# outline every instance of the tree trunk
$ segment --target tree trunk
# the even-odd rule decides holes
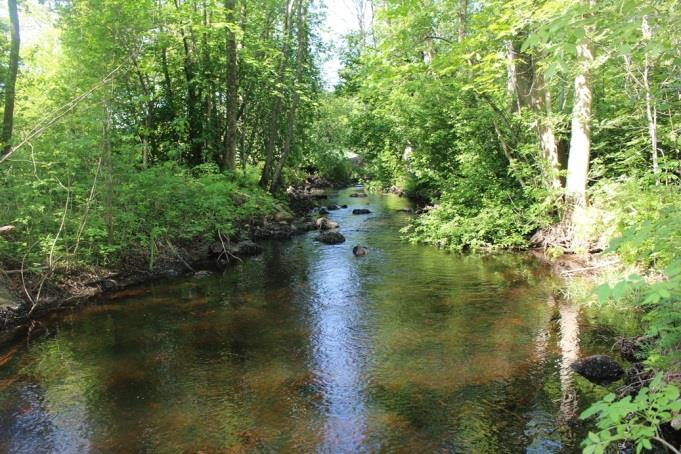
[[[259,183],[261,187],[266,188],[269,186],[274,158],[274,151],[276,146],[281,110],[281,99],[279,94],[275,93],[273,99],[273,104],[271,112],[265,149],[265,162]],[[285,71],[286,65],[289,59],[290,47],[291,19],[291,0],[287,0],[284,27],[284,42],[282,48],[282,55],[279,70],[281,84],[283,87],[285,80]]]
[[[14,113],[16,86],[16,82],[18,71],[20,44],[20,26],[16,0],[8,0],[8,5],[11,27],[11,36],[9,65],[7,78],[5,81],[5,99],[3,125],[2,136],[0,140],[2,143],[3,154],[7,155],[10,154],[12,147],[12,140]]]
[[[238,80],[237,49],[236,36],[232,27],[236,26],[235,14],[236,4],[236,0],[225,0],[224,7],[225,5],[226,20],[229,25],[227,29],[226,47],[227,67],[226,87],[227,117],[227,127],[225,132],[224,143],[223,168],[229,170],[233,170],[235,165],[237,137],[238,90]]]
[[[287,114],[287,129],[282,154],[273,176],[270,191],[273,194],[277,192],[281,183],[281,175],[291,150],[292,144],[294,138],[299,100],[299,95],[297,90],[302,81],[302,71],[306,55],[307,44],[306,35],[307,0],[298,0],[297,7],[297,48],[295,78],[292,85],[292,98],[291,105]]]
[[[646,114],[648,122],[648,127],[650,139],[653,172],[656,179],[656,185],[659,185],[660,181],[659,177],[660,171],[658,160],[657,137],[657,109],[651,94],[649,75],[651,67],[649,55],[645,50],[644,64],[643,83],[645,91],[646,109]],[[648,22],[648,17],[644,16],[642,22],[642,34],[645,44],[653,37]]]
[[[562,186],[560,176],[561,164],[559,156],[558,142],[556,137],[551,119],[552,113],[552,103],[550,91],[546,86],[544,75],[536,63],[536,58],[529,54],[519,52],[516,48],[517,43],[510,40],[506,42],[507,68],[507,91],[510,99],[509,108],[511,112],[518,112],[522,107],[529,106],[536,115],[536,132],[542,156],[542,168],[546,178],[548,186],[559,190]]]
[[[591,31],[587,29],[584,37],[576,46],[578,71],[574,84],[574,98],[571,127],[571,138],[567,174],[566,189],[569,206],[585,206],[587,202],[586,194],[590,159],[591,143],[592,99],[591,68],[593,61],[593,55],[589,38]],[[593,8],[596,0],[588,0],[588,4]]]
[[[458,14],[459,18],[458,31],[458,41],[461,42],[464,40],[466,33],[467,18],[468,4],[468,0],[459,0],[459,7]]]
[[[106,174],[106,185],[104,197],[104,215],[107,231],[108,244],[112,244],[114,240],[113,199],[114,201],[113,186],[113,167],[112,144],[112,111],[108,97],[105,101],[104,110],[103,141],[102,145]]]
[[[534,65],[534,75],[532,87],[530,91],[530,100],[532,108],[537,115],[536,126],[537,135],[539,140],[540,147],[542,151],[543,165],[549,185],[554,189],[560,189],[562,186],[560,178],[560,162],[558,150],[558,144],[551,119],[552,113],[550,92],[547,88],[545,82],[544,77],[540,70]]]
[[[184,55],[183,64],[186,86],[186,102],[187,114],[188,134],[187,138],[189,149],[188,163],[191,165],[197,165],[202,162],[201,125],[198,108],[199,98],[197,87],[192,47],[188,37],[183,27],[180,27],[180,35],[182,40]],[[175,5],[178,10],[180,9],[180,4],[175,0]],[[192,34],[190,29],[190,35]]]

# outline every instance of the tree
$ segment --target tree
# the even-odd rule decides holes
[[[590,40],[590,35],[593,31],[592,27],[586,26],[583,31],[583,36],[576,45],[577,67],[577,74],[574,81],[574,98],[571,128],[571,137],[567,170],[566,191],[569,205],[584,206],[588,202],[586,197],[591,149],[592,92],[591,69],[594,61],[593,52]],[[591,11],[596,5],[596,0],[585,0],[585,3]]]
[[[6,157],[11,153],[12,147],[12,139],[14,120],[14,111],[16,91],[16,85],[19,61],[20,43],[20,28],[17,4],[17,0],[8,0],[8,5],[11,28],[11,37],[9,67],[7,78],[5,81],[5,98],[2,135],[0,139],[2,146],[3,153]]]
[[[224,136],[225,146],[224,150],[223,167],[233,171],[235,164],[237,137],[238,90],[237,48],[235,27],[237,27],[235,18],[236,4],[236,0],[225,0],[225,12],[227,24],[226,51],[227,64],[226,91],[227,127]]]

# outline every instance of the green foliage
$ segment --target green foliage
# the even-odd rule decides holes
[[[3,195],[0,210],[3,219],[17,226],[17,236],[10,240],[0,238],[0,262],[11,264],[27,263],[41,268],[50,260],[62,267],[71,267],[92,264],[107,266],[117,265],[125,256],[148,250],[152,266],[158,245],[168,241],[187,241],[197,238],[214,238],[219,232],[225,235],[234,234],[240,225],[265,216],[274,211],[276,202],[270,195],[258,187],[255,180],[215,172],[205,167],[197,176],[173,164],[141,170],[121,165],[116,168],[113,204],[109,209],[102,198],[89,199],[91,186],[78,183],[56,191],[58,178],[37,181],[29,180],[23,184],[15,183],[0,190]],[[112,220],[112,234],[110,238],[106,218],[110,209]],[[100,186],[98,190],[105,193],[106,188]],[[60,230],[62,219],[65,225]]]
[[[642,388],[634,398],[626,396],[618,400],[614,394],[609,394],[600,401],[594,404],[581,414],[581,419],[586,419],[596,415],[598,432],[589,432],[588,437],[582,443],[585,454],[600,454],[605,453],[607,448],[616,443],[626,441],[633,443],[637,453],[653,449],[652,441],[659,438],[659,430],[661,425],[672,421],[681,410],[681,401],[678,387],[671,384],[663,384],[661,373],[652,381],[648,387]]]
[[[596,289],[600,302],[614,300],[620,303],[626,301],[644,311],[648,335],[657,340],[647,360],[651,366],[677,369],[681,364],[681,284],[681,262],[678,255],[681,250],[681,234],[679,228],[681,221],[681,206],[678,187],[653,187],[645,191],[640,191],[640,184],[625,183],[614,193],[618,195],[609,201],[611,205],[620,207],[618,211],[613,210],[620,235],[610,243],[609,251],[617,253],[624,261],[652,271],[652,276],[647,280],[637,274],[633,274],[613,285],[605,284]]]

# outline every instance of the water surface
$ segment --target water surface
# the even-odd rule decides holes
[[[429,453],[576,452],[584,430],[575,417],[599,392],[571,374],[568,365],[576,356],[604,350],[610,342],[592,322],[580,321],[576,306],[560,297],[559,285],[540,264],[526,255],[462,256],[401,242],[399,232],[410,216],[396,211],[409,203],[395,196],[348,197],[352,189],[333,195],[331,203],[348,203],[351,208],[330,213],[349,241],[331,247],[313,241],[314,232],[286,242],[267,242],[264,255],[235,265],[224,274],[204,279],[189,278],[136,289],[129,297],[102,303],[51,322],[49,334],[0,349],[0,453],[211,453],[215,452],[376,453]],[[369,245],[370,255],[357,259],[350,251],[355,244]],[[373,214],[353,217],[351,209],[368,206]]]

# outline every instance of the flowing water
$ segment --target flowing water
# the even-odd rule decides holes
[[[230,267],[224,275],[158,283],[129,292],[127,297],[98,304],[50,322],[48,334],[0,349],[0,453],[212,453],[216,452],[311,453],[426,453],[577,452],[584,429],[575,417],[599,393],[581,378],[573,377],[567,365],[579,355],[599,352],[611,345],[597,324],[580,320],[576,306],[560,297],[559,284],[539,263],[527,255],[460,256],[400,241],[399,229],[408,223],[410,215],[396,211],[408,202],[395,196],[348,197],[352,189],[333,193],[330,203],[348,203],[351,208],[330,213],[349,241],[332,247],[313,241],[314,232],[289,241],[266,243],[265,254]],[[355,244],[368,245],[370,254],[356,259],[350,251]],[[351,209],[369,205],[372,215],[352,216]]]

